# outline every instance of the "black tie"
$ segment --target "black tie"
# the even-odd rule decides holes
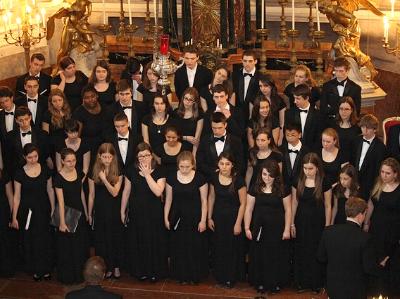
[[[128,109],[132,109],[132,106],[126,106],[122,107],[123,110]]]
[[[298,150],[294,150],[288,149],[288,153],[295,153],[296,155],[300,152]]]
[[[128,141],[128,138],[118,137],[118,141]]]
[[[301,112],[308,113],[308,110],[306,109],[307,110],[299,109],[301,114]]]
[[[215,137],[213,139],[215,143],[219,141],[220,141],[224,142],[225,140],[225,136],[217,137],[213,136]]]
[[[31,102],[37,103],[35,102],[38,100],[34,99],[28,98],[29,99],[26,101]]]
[[[251,78],[254,76],[250,73],[243,73],[243,77],[246,78],[244,77],[249,76]]]
[[[344,80],[340,82],[338,80],[336,83],[337,86],[343,86],[343,88],[347,80]]]
[[[31,131],[26,132],[24,133],[25,132],[21,132],[22,137],[25,137],[27,135],[31,135],[32,134]]]
[[[14,112],[6,112],[5,110],[5,115],[14,115]]]
[[[363,142],[366,142],[367,144],[371,144],[371,141],[369,141],[363,138]]]

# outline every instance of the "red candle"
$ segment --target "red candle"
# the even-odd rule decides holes
[[[162,34],[160,38],[160,53],[163,55],[167,55],[169,50],[169,35],[165,34]]]

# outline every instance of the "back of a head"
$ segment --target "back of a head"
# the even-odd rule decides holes
[[[346,201],[345,208],[345,213],[347,217],[351,218],[355,218],[357,215],[362,214],[366,211],[367,207],[367,203],[362,199],[357,197],[351,197]]]
[[[99,284],[103,279],[105,274],[106,268],[106,266],[104,260],[99,256],[93,256],[87,260],[84,267],[83,274],[85,281],[90,284]]]

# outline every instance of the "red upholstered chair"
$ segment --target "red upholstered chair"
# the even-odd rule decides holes
[[[383,133],[384,144],[386,145],[387,143],[387,137],[391,128],[395,126],[400,126],[400,117],[391,117],[384,119],[382,123]]]

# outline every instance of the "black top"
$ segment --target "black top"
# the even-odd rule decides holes
[[[155,147],[154,153],[161,158],[161,165],[165,168],[167,172],[167,176],[173,172],[177,172],[177,158],[180,153],[186,149],[182,143],[180,146],[179,152],[175,155],[168,155],[165,150],[164,144],[162,144],[162,145],[156,148]]]
[[[145,88],[143,84],[142,83],[137,87],[137,91],[139,91],[143,96],[143,112],[142,116],[149,114],[150,114],[154,99],[157,94],[161,93],[161,86],[157,86],[157,91],[155,92],[148,90],[150,89]],[[166,95],[168,95],[172,92],[168,86],[166,89]]]
[[[89,144],[87,143],[85,139],[81,138],[80,146],[79,147],[77,151],[75,151],[76,155],[76,168],[78,172],[82,172],[83,170],[83,156],[88,152],[90,152]],[[60,139],[58,143],[54,146],[56,146],[56,151],[57,153],[61,153],[62,149],[67,148],[67,146],[65,140],[67,139]]]
[[[240,201],[238,193],[238,190],[246,186],[244,180],[241,176],[237,176],[233,182],[228,185],[221,185],[219,178],[219,173],[217,172],[212,175],[212,179],[210,183],[213,185],[215,194],[214,213],[218,213],[222,214],[225,212],[227,212],[233,208],[238,209],[240,205]],[[232,183],[234,184],[232,192],[231,191],[232,187],[231,186]]]
[[[272,151],[268,157],[264,159],[259,159],[257,156],[257,161],[255,165],[253,167],[253,173],[251,178],[250,185],[252,187],[255,182],[257,177],[260,170],[261,165],[265,162],[270,160],[274,160],[278,163],[281,163],[283,160],[282,154],[280,152]]]
[[[289,100],[289,107],[292,108],[296,107],[295,103],[294,102],[294,98],[293,93],[295,86],[294,87],[294,82],[293,82],[286,86],[284,93],[288,98]],[[311,96],[310,101],[311,105],[315,105],[316,102],[319,101],[320,95],[320,89],[317,87],[311,87]]]
[[[146,125],[148,128],[148,132],[149,142],[152,148],[154,149],[158,147],[164,143],[165,141],[165,130],[172,122],[172,118],[168,117],[167,121],[162,125],[158,125],[154,124],[151,113],[147,115],[143,118],[142,123]]]
[[[204,86],[199,92],[199,96],[205,99],[205,100],[207,104],[207,110],[215,111],[216,107],[216,105],[213,99],[212,88],[211,84],[207,86]]]
[[[64,93],[66,97],[71,108],[71,111],[74,111],[78,106],[82,104],[82,99],[81,94],[83,87],[85,87],[88,83],[88,79],[86,75],[82,72],[78,70],[75,75],[76,78],[75,78],[74,82],[70,83],[65,83]],[[61,79],[60,75],[57,75],[57,76],[53,78],[51,84],[55,85],[59,85],[61,83]]]
[[[202,112],[199,112],[199,116],[196,118],[184,118],[178,115],[177,110],[175,110],[172,116],[174,121],[174,124],[178,129],[181,136],[195,136],[197,127],[197,124],[199,120],[203,119],[204,115]],[[190,150],[193,148],[193,145],[189,142],[185,140],[181,141],[184,145],[185,149]]]
[[[60,173],[57,173],[54,178],[54,187],[57,188],[62,189],[63,193],[64,200],[65,206],[80,210],[83,214],[84,210],[81,198],[82,183],[81,181],[84,176],[83,172],[77,172],[77,178],[73,181],[69,181],[64,178]]]
[[[51,119],[52,117],[49,111],[46,111],[43,116],[43,123],[45,123],[49,125],[49,137],[55,140],[61,139],[66,137],[65,131],[64,130],[64,126],[63,126],[60,128],[56,127],[52,122]],[[63,122],[65,122],[66,119],[64,118]]]
[[[357,136],[361,135],[361,130],[359,126],[357,125],[353,126],[349,128],[342,128],[338,125],[333,126],[333,127],[336,131],[338,134],[340,147],[342,151],[346,158],[347,159],[351,158],[350,157],[350,152],[352,151],[352,147],[353,143]]]
[[[339,177],[339,173],[341,169],[341,165],[347,162],[348,162],[342,150],[340,148],[339,150],[336,157],[333,161],[329,162],[327,162],[322,159],[322,148],[318,153],[320,157],[322,162],[325,175],[325,178],[328,184],[332,185],[338,182]]]
[[[116,89],[116,85],[114,81],[110,81],[112,82],[109,82],[109,86],[105,91],[101,92],[98,91],[98,100],[102,107],[107,107],[113,104],[116,100],[115,101],[115,96],[117,92]]]
[[[275,115],[271,115],[270,117],[271,131],[275,129],[280,127],[279,120]],[[253,134],[255,134],[255,128],[259,128],[259,126],[257,126],[256,121],[254,119],[250,119],[247,126],[248,128],[253,130]]]

